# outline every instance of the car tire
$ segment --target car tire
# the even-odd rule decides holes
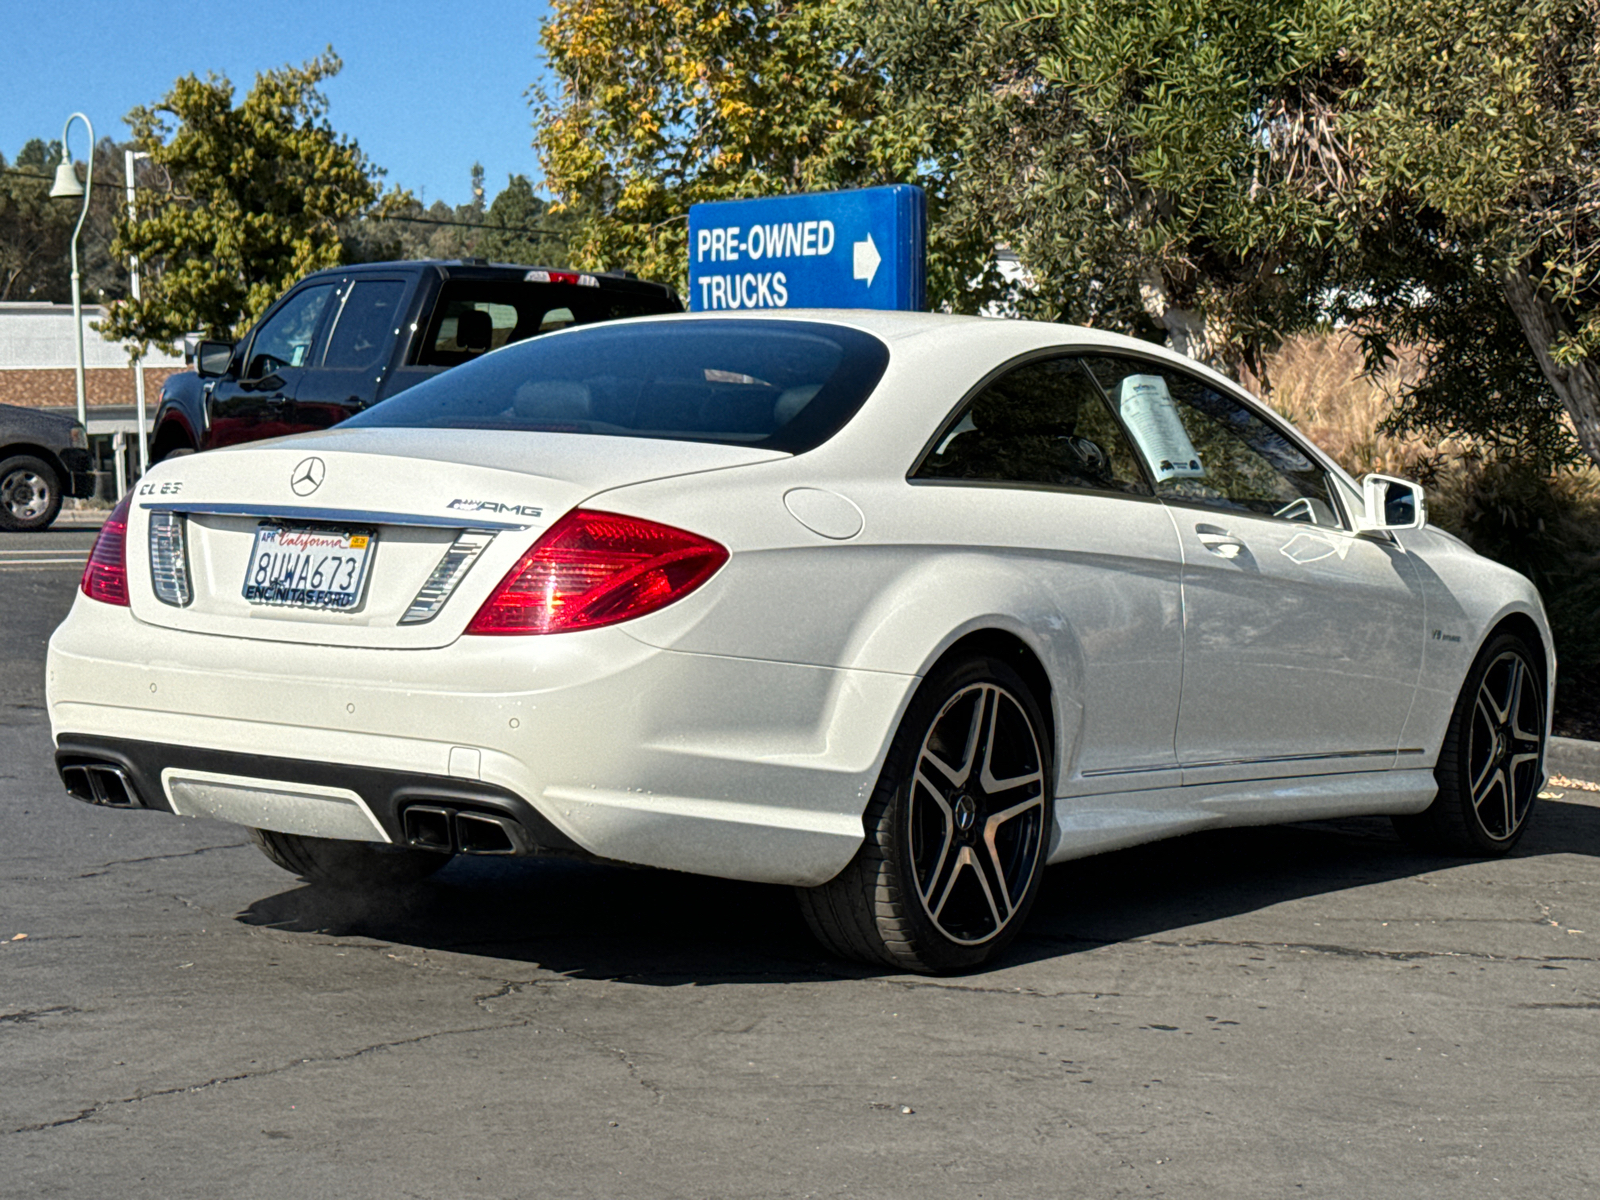
[[[1475,658],[1449,722],[1435,773],[1439,791],[1433,803],[1421,813],[1392,818],[1397,831],[1409,844],[1424,851],[1469,857],[1491,857],[1506,854],[1525,833],[1542,783],[1546,734],[1545,691],[1538,659],[1523,639],[1506,633],[1491,639]]]
[[[926,974],[972,969],[1005,948],[1023,925],[1039,889],[1053,823],[1053,775],[1048,726],[1029,687],[1011,666],[996,658],[974,657],[935,671],[919,688],[894,738],[877,787],[864,815],[866,840],[848,866],[828,884],[796,890],[802,911],[814,935],[834,954],[867,963]]]
[[[31,455],[16,455],[0,461],[0,529],[12,531],[38,531],[48,528],[60,512],[63,497],[59,475],[49,464]]]
[[[254,828],[249,830],[252,842],[276,865],[317,885],[345,889],[396,888],[419,882],[444,866],[453,857],[446,853],[339,839],[327,839]]]

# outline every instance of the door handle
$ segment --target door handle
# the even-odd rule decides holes
[[[1226,530],[1214,526],[1202,525],[1196,527],[1197,538],[1207,550],[1225,559],[1233,559],[1246,549],[1244,542]]]

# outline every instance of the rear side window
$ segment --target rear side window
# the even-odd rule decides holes
[[[620,293],[604,287],[592,288],[562,284],[452,279],[445,282],[421,343],[416,366],[454,367],[513,342],[572,325],[580,325],[631,317],[681,311],[671,297]]]
[[[816,447],[844,426],[876,386],[888,362],[888,346],[864,332],[822,323],[731,319],[598,326],[516,345],[429,380],[346,422],[345,427],[457,428],[571,432],[737,444],[797,453]]]
[[[375,369],[388,358],[400,320],[398,311],[405,289],[404,282],[392,280],[358,280],[350,286],[350,290],[337,310],[321,365],[328,368]]]
[[[1076,357],[1062,357],[1023,364],[984,387],[944,430],[912,478],[1077,488],[1149,495],[1150,491],[1132,450],[1096,384]]]

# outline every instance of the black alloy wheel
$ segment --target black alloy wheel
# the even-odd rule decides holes
[[[31,455],[17,455],[0,462],[0,530],[23,531],[44,530],[54,521],[62,505],[61,485],[57,473],[49,464]]]
[[[1053,778],[1046,722],[1026,682],[1004,661],[980,656],[939,671],[925,681],[896,734],[877,789],[865,815],[866,841],[849,866],[827,885],[798,890],[802,910],[818,939],[841,956],[925,973],[973,968],[1005,946],[1018,933],[1038,892],[1053,821]]]
[[[1543,781],[1543,765],[1547,725],[1545,688],[1532,651],[1519,637],[1502,635],[1490,640],[1475,660],[1449,723],[1435,774],[1440,790],[1432,805],[1421,814],[1394,818],[1397,829],[1409,842],[1431,851],[1470,856],[1493,856],[1507,853],[1525,831]]]

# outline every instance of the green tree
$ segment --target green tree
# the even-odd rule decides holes
[[[51,200],[49,193],[61,154],[60,144],[32,138],[9,165],[0,155],[0,300],[30,300],[63,303],[71,301],[69,240],[80,212],[81,200]],[[104,303],[128,294],[127,266],[111,256],[114,227],[122,200],[123,147],[103,138],[95,148],[94,185],[79,245],[82,293],[86,303]]]
[[[7,164],[0,155],[0,300],[54,299],[67,294],[68,285],[67,245],[76,211],[67,214],[66,206],[49,200],[50,178],[60,160],[60,144],[33,139],[25,145],[13,164]]]
[[[1339,232],[1338,198],[1346,163],[1330,127],[1354,69],[1346,48],[1360,13],[1356,0],[1193,0],[1152,4],[1138,0],[878,0],[862,6],[864,27],[897,109],[946,126],[965,148],[958,188],[970,208],[990,211],[1035,279],[1032,315],[1103,325],[1166,340],[1176,349],[1235,375],[1243,364],[1261,370],[1261,351],[1316,320],[1330,245]]]
[[[548,203],[535,194],[530,181],[525,175],[515,174],[509,177],[507,186],[494,198],[485,215],[485,228],[478,242],[478,254],[493,261],[516,263],[560,265],[565,256],[567,237],[563,217],[550,213]]]
[[[969,312],[1000,292],[990,230],[973,230],[947,202],[948,159],[911,124],[883,119],[882,73],[862,49],[854,9],[842,0],[555,0],[541,37],[560,85],[554,93],[535,90],[537,146],[557,211],[570,215],[573,264],[592,269],[626,268],[685,287],[687,210],[697,202],[899,182],[921,183],[929,194],[930,301]]]
[[[1558,417],[1564,408],[1582,451],[1600,464],[1600,96],[1600,3],[1583,0],[1383,0],[1365,29],[1360,51],[1366,76],[1346,115],[1346,131],[1363,164],[1369,223],[1362,273],[1376,280],[1359,312],[1374,332],[1373,351],[1380,358],[1395,335],[1429,347],[1431,374],[1400,415],[1412,427],[1471,435],[1527,451],[1548,462],[1571,452],[1572,441]]]
[[[148,270],[142,300],[115,303],[101,329],[107,337],[172,347],[186,330],[199,329],[233,337],[251,325],[283,290],[305,274],[346,260],[340,225],[351,217],[371,211],[378,201],[377,171],[352,140],[335,132],[326,119],[327,103],[317,84],[337,74],[343,64],[331,51],[302,65],[259,73],[243,102],[235,106],[233,85],[224,77],[183,77],[155,106],[135,108],[128,118],[138,146],[150,154],[157,189],[141,194],[137,219],[122,224],[113,251],[120,257],[137,254]]]

